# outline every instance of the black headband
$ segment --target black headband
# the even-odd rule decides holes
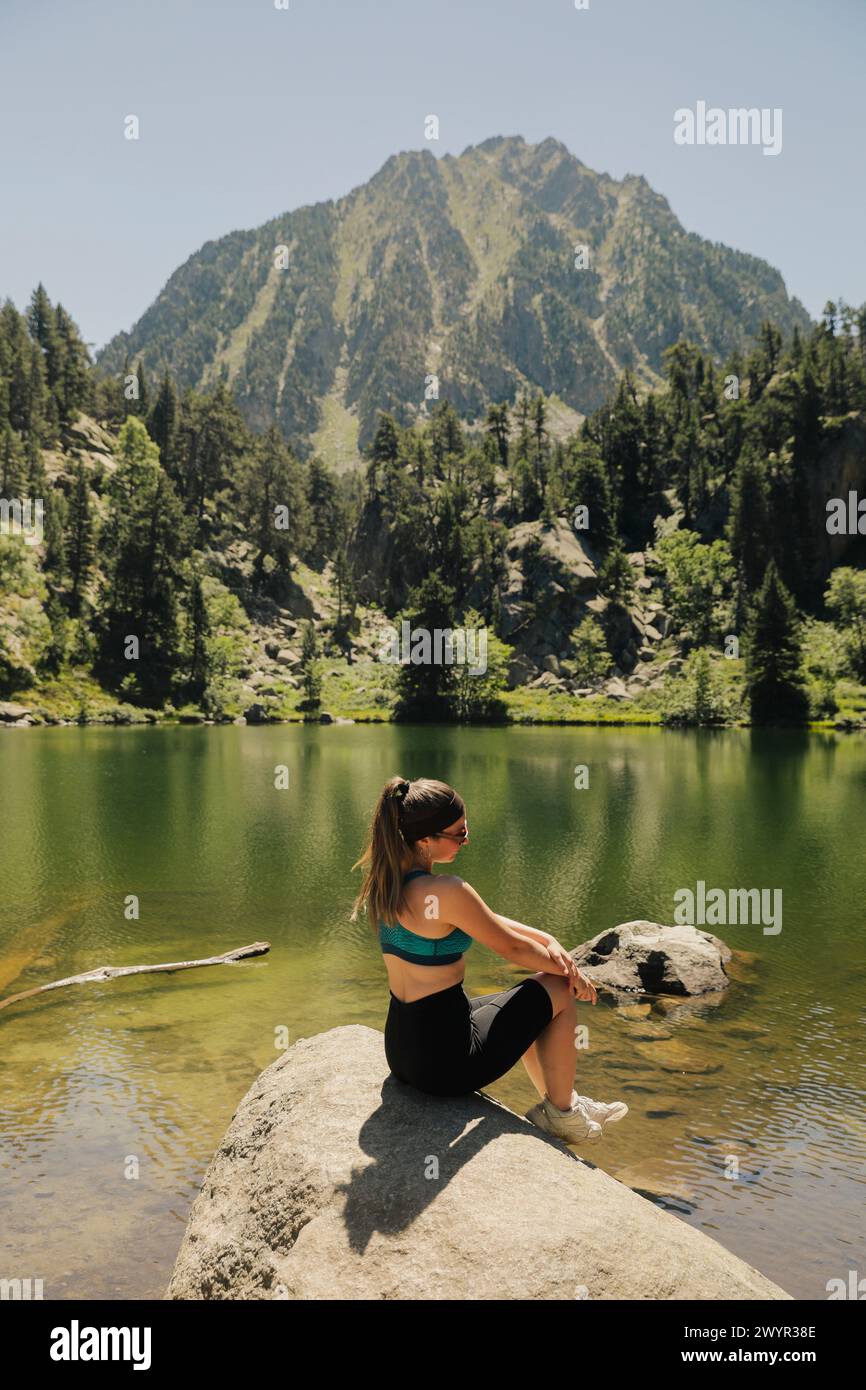
[[[465,811],[464,804],[456,792],[452,791],[449,801],[443,805],[430,810],[416,817],[411,817],[411,808],[406,808],[404,800],[400,797],[401,807],[401,826],[405,839],[412,841],[440,832],[460,817]]]

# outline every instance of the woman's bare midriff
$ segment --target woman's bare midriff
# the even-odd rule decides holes
[[[409,1003],[462,982],[465,974],[464,958],[447,965],[420,966],[391,954],[383,954],[391,991],[400,1002]],[[453,924],[432,921],[424,915],[425,897],[430,891],[430,880],[418,878],[406,885],[406,895],[398,913],[400,923],[408,930],[429,939],[441,939],[453,931]]]
[[[390,954],[384,954],[383,958],[386,965],[391,991],[401,1002],[410,1003],[427,995],[446,989],[463,980],[465,972],[463,960],[442,966],[418,966]]]

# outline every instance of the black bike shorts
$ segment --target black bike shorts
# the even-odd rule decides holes
[[[461,982],[412,1002],[402,1002],[391,992],[385,1030],[385,1053],[390,1070],[397,1079],[434,1095],[460,1095],[469,1093],[506,1074],[553,1019],[553,1004],[548,991],[539,980],[529,977],[509,989],[494,994],[470,997]]]

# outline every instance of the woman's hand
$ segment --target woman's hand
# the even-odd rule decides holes
[[[569,986],[574,997],[579,1000],[588,1000],[594,1004],[598,1001],[595,988],[590,981],[578,968],[573,958],[556,939],[551,937],[547,944],[547,950],[553,964],[559,967],[561,973],[569,977]]]
[[[572,983],[572,991],[576,999],[580,1001],[588,1001],[595,1005],[597,1001],[597,993],[595,987],[589,979],[583,972],[576,968],[576,975],[575,979]]]

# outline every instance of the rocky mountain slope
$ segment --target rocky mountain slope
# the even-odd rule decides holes
[[[428,387],[473,419],[492,401],[512,400],[522,387],[539,388],[560,402],[563,430],[603,402],[626,366],[647,386],[658,382],[664,349],[685,335],[720,361],[754,336],[768,316],[786,333],[811,323],[800,301],[788,297],[781,275],[764,261],[684,231],[665,199],[637,175],[618,181],[589,169],[553,138],[534,146],[515,136],[497,138],[438,159],[427,149],[393,155],[374,177],[342,198],[282,214],[256,230],[237,231],[206,244],[180,267],[131,331],[116,336],[99,355],[99,367],[115,373],[140,360],[150,381],[167,366],[181,386],[205,387],[222,375],[231,384],[248,424],[259,431],[274,421],[305,455],[315,450],[331,465],[350,468],[372,436],[377,409],[391,410],[403,425],[426,413]]]

